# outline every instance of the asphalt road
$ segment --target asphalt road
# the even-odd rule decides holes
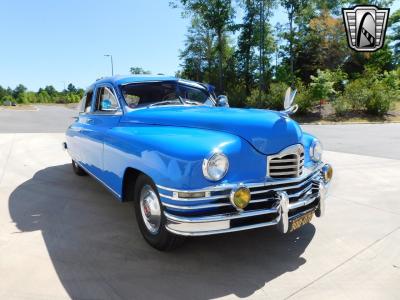
[[[368,124],[336,125],[304,125],[302,126],[304,130],[318,137],[322,142],[324,148],[331,151],[335,151],[381,157],[400,159],[400,123],[392,123],[388,124]]]
[[[73,117],[78,115],[77,109],[69,108],[63,105],[36,105],[37,110],[20,110],[2,109],[0,105],[0,133],[46,133],[65,132],[67,128],[73,121]]]
[[[400,123],[394,123],[392,124],[364,124],[342,125],[306,125],[302,126],[304,130],[317,136],[322,141],[323,145],[326,150],[381,157],[400,159]],[[38,111],[22,111],[0,110],[0,133],[47,133],[64,132],[73,119],[77,114],[76,110],[60,105],[38,105]]]

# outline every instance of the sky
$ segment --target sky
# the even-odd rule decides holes
[[[140,66],[155,73],[175,74],[179,64],[178,53],[183,44],[189,20],[182,18],[180,10],[170,8],[167,0],[130,0],[126,1],[60,0],[11,1],[0,0],[0,37],[1,41],[0,52],[0,85],[14,87],[21,82],[31,90],[51,84],[60,90],[70,82],[84,89],[99,77],[111,75],[110,59],[103,54],[113,54],[115,74],[128,74],[131,66]]]
[[[78,87],[85,88],[98,78],[111,75],[110,58],[103,55],[113,54],[114,74],[129,74],[130,67],[139,66],[155,74],[160,73],[172,75],[179,69],[179,49],[183,49],[185,37],[190,21],[181,17],[181,9],[174,9],[169,6],[169,0],[116,0],[112,1],[96,0],[37,0],[33,1],[13,0],[0,0],[0,86],[13,88],[21,83],[34,91],[47,85],[52,85],[60,91],[71,82]],[[288,22],[283,9],[278,8],[271,20],[271,24]],[[396,0],[394,7],[400,8],[400,0]]]

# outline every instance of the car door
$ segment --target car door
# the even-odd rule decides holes
[[[118,124],[119,120],[122,115],[122,111],[115,92],[111,84],[101,84],[96,85],[94,95],[91,113],[87,114],[82,133],[85,137],[86,149],[86,160],[88,171],[107,184],[107,180],[103,170],[104,170],[104,165],[103,161],[104,153],[104,141],[108,130]]]
[[[94,91],[93,87],[90,87],[85,93],[82,99],[80,104],[79,113],[75,121],[69,127],[67,131],[67,137],[68,150],[73,160],[74,160],[87,169],[88,168],[87,159],[88,144],[86,142],[84,133],[88,117],[91,114],[93,101]]]

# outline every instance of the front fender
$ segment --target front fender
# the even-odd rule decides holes
[[[107,174],[110,187],[120,194],[122,190],[122,181],[125,170],[129,167],[139,170],[152,178],[156,184],[178,189],[194,189],[206,187],[215,184],[222,184],[226,182],[258,182],[264,180],[266,172],[266,163],[265,156],[256,151],[246,140],[229,133],[193,128],[166,126],[129,125],[110,129],[104,142],[104,170]],[[228,157],[230,166],[227,175],[221,180],[216,182],[205,179],[202,172],[202,165],[203,159],[209,157],[217,148]]]

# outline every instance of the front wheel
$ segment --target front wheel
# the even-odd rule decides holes
[[[162,251],[172,250],[183,243],[183,238],[173,234],[168,231],[165,226],[166,224],[166,219],[163,213],[163,209],[155,185],[151,179],[145,175],[141,175],[137,178],[134,190],[134,203],[137,222],[140,230],[143,236],[148,243],[155,248]]]

